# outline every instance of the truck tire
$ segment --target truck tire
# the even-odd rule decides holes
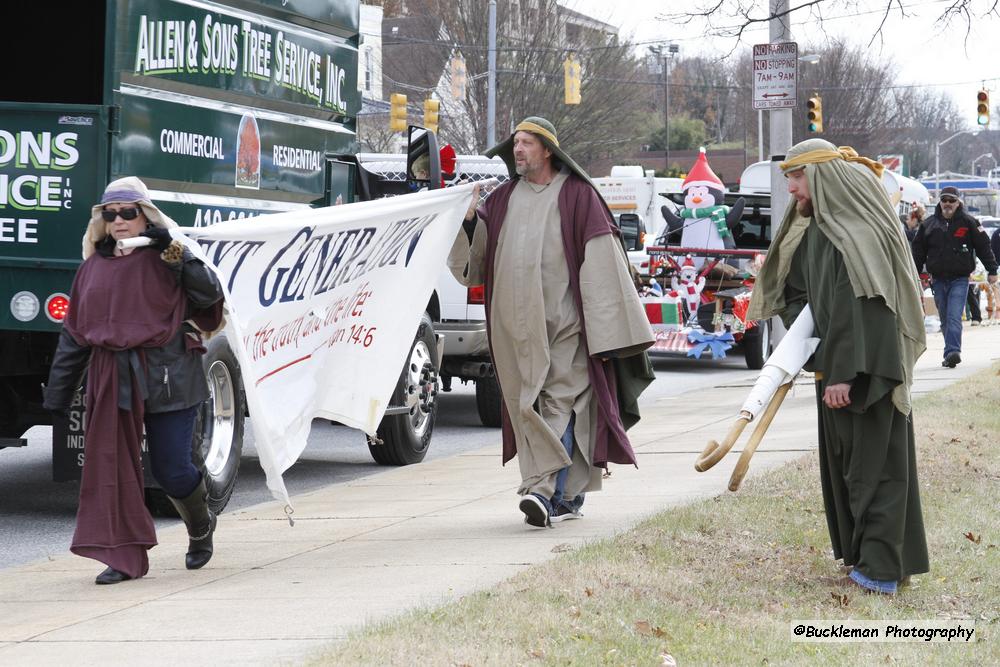
[[[236,484],[242,452],[246,412],[241,373],[237,359],[224,335],[218,334],[207,342],[207,352],[202,359],[210,394],[199,410],[194,429],[193,450],[195,464],[200,468],[205,479],[209,506],[216,513],[221,512],[228,503]]]
[[[771,352],[771,326],[769,321],[763,319],[754,327],[745,332],[742,340],[747,368],[753,370],[759,370],[763,367]]]
[[[502,418],[501,411],[502,398],[498,381],[495,375],[489,375],[475,380],[477,410],[482,424],[488,427],[500,427]]]
[[[375,462],[381,465],[407,465],[423,461],[429,447],[437,411],[437,396],[439,385],[438,351],[432,321],[428,314],[424,313],[399,380],[390,400],[390,407],[406,406],[408,410],[404,413],[385,416],[377,430],[377,438],[382,443],[369,441],[369,449]]]

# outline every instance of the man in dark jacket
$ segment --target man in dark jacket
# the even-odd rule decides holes
[[[990,244],[991,248],[994,258],[1000,261],[1000,230],[995,230],[992,235]]]
[[[964,210],[957,188],[949,186],[943,188],[934,214],[921,223],[912,244],[912,250],[918,273],[925,265],[932,279],[931,285],[940,319],[945,342],[943,366],[953,369],[961,360],[962,317],[968,294],[969,276],[975,269],[975,259],[977,255],[987,270],[989,283],[997,283],[997,262],[990,248],[990,240],[978,221]]]

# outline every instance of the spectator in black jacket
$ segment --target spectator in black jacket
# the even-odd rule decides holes
[[[942,188],[934,214],[922,222],[911,246],[918,272],[922,272],[925,264],[932,279],[931,283],[945,341],[943,366],[953,368],[961,361],[962,318],[968,294],[969,276],[975,269],[975,256],[978,256],[986,269],[990,283],[997,283],[997,262],[990,248],[990,240],[978,221],[965,212],[957,188],[949,186]]]
[[[1000,229],[993,231],[990,245],[994,258],[1000,261]]]

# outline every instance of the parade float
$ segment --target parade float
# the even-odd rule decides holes
[[[655,245],[646,247],[650,263],[640,296],[656,338],[650,352],[683,355],[697,359],[722,359],[737,344],[744,349],[747,365],[750,369],[761,369],[770,351],[770,323],[750,320],[746,317],[756,272],[762,262],[767,243],[769,216],[761,211],[761,205],[767,197],[755,198],[748,207],[746,197],[729,193],[711,168],[703,149],[683,183],[681,192],[666,194],[682,207],[676,214],[668,206],[660,209],[668,227]]]

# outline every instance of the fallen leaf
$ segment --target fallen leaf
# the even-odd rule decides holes
[[[969,540],[976,544],[981,544],[981,535],[974,535],[971,531],[964,534],[964,537]]]
[[[528,653],[531,658],[541,659],[545,657],[545,651],[539,648],[529,649]]]
[[[575,606],[570,606],[568,610],[568,614],[573,617],[579,617],[581,614],[580,609]]]
[[[638,633],[647,636],[652,635],[652,629],[648,621],[634,621],[635,628]]]
[[[570,543],[560,543],[551,548],[551,553],[561,553],[565,552],[572,551],[573,547]]]
[[[659,638],[666,636],[666,631],[660,627],[658,625],[652,629],[653,635]]]
[[[952,437],[949,441],[949,443],[959,443],[963,441],[960,438],[956,437]]]
[[[847,607],[849,604],[849,596],[846,594],[842,594],[834,592],[831,592],[831,597],[836,601],[839,606],[843,607]]]
[[[584,590],[585,594],[589,597],[593,596],[594,592],[592,588],[588,587],[587,586]]]

